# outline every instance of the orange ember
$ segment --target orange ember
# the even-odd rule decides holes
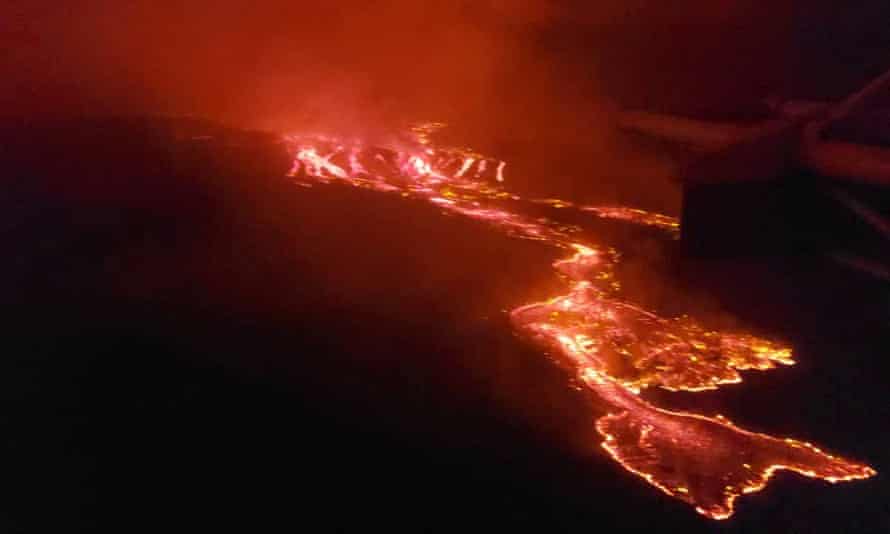
[[[616,251],[579,240],[577,229],[547,219],[526,217],[517,208],[527,201],[660,228],[675,235],[680,225],[675,218],[624,207],[579,206],[559,199],[524,199],[503,189],[505,163],[466,150],[434,147],[429,135],[442,124],[415,128],[416,150],[364,146],[359,142],[322,136],[291,136],[286,139],[296,152],[291,176],[303,185],[341,181],[351,185],[424,200],[450,212],[483,221],[515,237],[541,241],[566,251],[566,257],[554,263],[555,271],[567,282],[565,294],[511,311],[512,326],[577,375],[582,383],[610,408],[596,423],[603,447],[620,465],[669,495],[692,504],[699,513],[716,520],[730,517],[736,497],[761,490],[776,471],[784,469],[832,483],[872,477],[876,472],[868,466],[827,454],[811,444],[745,431],[724,418],[663,410],[645,400],[640,392],[653,385],[667,390],[702,391],[741,381],[739,371],[764,370],[794,363],[789,349],[750,335],[710,331],[690,317],[664,318],[623,300],[614,272],[620,257]]]

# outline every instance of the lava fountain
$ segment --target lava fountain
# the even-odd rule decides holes
[[[739,370],[765,370],[794,363],[790,349],[750,335],[709,331],[691,317],[664,318],[622,299],[621,288],[614,274],[619,252],[580,240],[578,228],[523,214],[523,208],[537,203],[654,227],[676,234],[679,225],[675,218],[624,207],[579,206],[559,199],[525,199],[504,189],[506,163],[467,150],[433,146],[430,135],[439,125],[425,125],[412,130],[416,142],[409,149],[365,145],[362,141],[318,135],[292,135],[285,138],[295,156],[290,176],[303,186],[336,182],[429,202],[448,212],[482,221],[514,237],[537,240],[565,251],[565,257],[552,265],[567,287],[564,294],[513,310],[509,316],[514,329],[576,375],[578,379],[608,410],[594,423],[603,438],[602,446],[619,465],[671,496],[691,504],[700,513],[715,520],[731,517],[737,496],[761,490],[775,472],[782,469],[833,483],[868,478],[877,473],[871,467],[826,453],[810,443],[742,430],[723,417],[665,410],[646,400],[641,392],[653,386],[675,391],[702,391],[741,381]]]

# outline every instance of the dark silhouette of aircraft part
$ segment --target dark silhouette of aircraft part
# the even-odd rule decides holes
[[[768,253],[822,253],[869,275],[890,273],[890,70],[838,103],[770,100],[766,104],[772,115],[756,123],[728,123],[631,109],[617,114],[620,129],[680,146],[691,154],[677,176],[683,189],[682,242],[689,252],[699,255],[729,256]]]

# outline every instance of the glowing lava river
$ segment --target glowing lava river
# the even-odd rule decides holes
[[[509,316],[516,333],[541,347],[554,360],[571,371],[608,410],[595,422],[603,447],[616,462],[660,490],[695,507],[698,512],[714,520],[731,517],[736,497],[761,490],[776,471],[787,470],[833,483],[868,478],[877,473],[869,466],[829,454],[809,443],[742,430],[723,417],[665,410],[644,399],[643,390],[654,386],[673,391],[702,391],[741,381],[739,370],[765,370],[794,363],[789,349],[749,335],[709,331],[691,317],[664,318],[624,300],[614,274],[619,252],[581,240],[579,229],[544,218],[525,215],[522,208],[541,203],[586,214],[656,227],[675,234],[679,226],[674,218],[627,208],[578,206],[566,201],[525,199],[504,189],[506,163],[467,150],[435,147],[429,138],[434,125],[415,129],[413,142],[371,147],[359,140],[313,135],[292,135],[285,138],[295,157],[291,177],[302,186],[338,182],[436,204],[442,211],[479,220],[514,237],[536,240],[565,251],[565,257],[552,265],[565,284],[564,294],[513,310]]]

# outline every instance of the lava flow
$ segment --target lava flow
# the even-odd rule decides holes
[[[790,350],[753,336],[709,331],[690,317],[664,318],[621,299],[620,285],[613,276],[619,253],[581,241],[577,228],[522,214],[522,206],[533,202],[677,232],[677,220],[631,208],[578,206],[558,199],[524,199],[503,189],[505,163],[462,149],[436,148],[430,140],[431,125],[414,130],[416,142],[409,150],[366,145],[358,141],[314,135],[287,137],[296,155],[291,176],[303,185],[336,181],[431,202],[444,210],[482,221],[513,236],[541,241],[566,251],[566,257],[553,265],[568,287],[565,294],[511,311],[510,318],[516,331],[531,340],[572,372],[607,407],[607,414],[596,421],[596,429],[604,438],[602,446],[619,464],[667,494],[691,504],[699,513],[716,520],[730,517],[736,497],[761,490],[776,471],[784,469],[832,483],[872,477],[876,472],[866,465],[827,454],[811,444],[745,431],[721,416],[710,417],[661,409],[646,401],[639,393],[652,385],[670,390],[701,391],[741,381],[739,371],[768,369],[793,363]]]

